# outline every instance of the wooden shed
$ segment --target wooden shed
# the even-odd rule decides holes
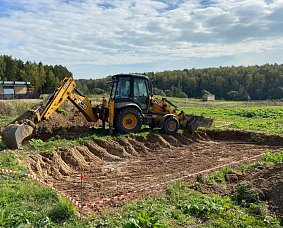
[[[214,101],[215,99],[215,95],[213,94],[209,94],[211,95],[203,95],[202,98],[203,101]]]

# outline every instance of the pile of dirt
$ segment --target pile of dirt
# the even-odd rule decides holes
[[[283,163],[276,163],[274,166],[268,167],[252,176],[252,180],[251,182],[252,186],[260,190],[262,194],[262,200],[264,200],[268,201],[268,205],[269,209],[275,213],[282,221],[283,219]]]
[[[227,184],[224,188],[219,185],[214,185],[208,184],[205,180],[204,175],[199,175],[195,178],[197,182],[201,183],[201,186],[196,186],[193,184],[191,184],[190,188],[197,190],[204,194],[210,194],[212,193],[220,195],[228,196],[234,198],[238,194],[237,189],[242,185],[247,186],[247,190],[253,191],[257,194],[259,200],[267,203],[268,209],[271,213],[276,215],[279,219],[283,220],[283,163],[277,163],[269,167],[262,167],[262,169],[248,170],[243,174],[240,174],[233,172],[225,175],[225,180]]]
[[[44,120],[39,123],[32,137],[37,139],[41,139],[45,141],[53,137],[57,139],[74,139],[80,136],[85,136],[93,134],[97,131],[95,127],[102,127],[102,121],[92,122],[88,122],[82,113],[77,109],[75,108],[70,110],[66,109],[66,113],[62,112],[61,113],[55,112],[52,114],[48,120]]]

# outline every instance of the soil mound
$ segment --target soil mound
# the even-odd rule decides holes
[[[277,163],[273,166],[266,168],[263,170],[259,172],[252,177],[252,186],[256,187],[258,189],[263,193],[262,198],[263,196],[263,200],[265,200],[269,201],[269,209],[275,213],[282,221],[283,219],[283,163],[281,162],[282,163]]]
[[[94,127],[101,127],[102,123],[100,120],[96,122],[88,122],[84,116],[79,110],[75,109],[66,109],[67,115],[63,113],[54,112],[48,120],[44,120],[39,123],[34,133],[33,138],[41,139],[45,141],[53,137],[57,139],[74,139],[80,136],[85,136],[93,134],[97,131]]]

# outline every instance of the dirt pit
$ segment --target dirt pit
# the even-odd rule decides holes
[[[173,136],[166,135],[136,136],[127,137],[126,140],[91,141],[72,148],[64,148],[51,152],[46,152],[31,156],[27,161],[27,166],[32,174],[69,196],[73,197],[80,202],[81,198],[81,174],[84,174],[82,205],[93,203],[167,181],[225,164],[277,149],[283,145],[283,138],[278,136],[272,136],[261,134],[256,134],[251,137],[250,133],[231,131],[211,131],[203,132],[199,131],[193,135],[177,133]],[[83,136],[94,134],[101,130],[101,122],[87,122],[85,118],[78,110],[68,110],[68,116],[58,112],[53,113],[50,119],[42,121],[37,128],[35,138],[39,138],[45,141],[53,137],[57,139],[72,139]],[[269,209],[282,219],[283,209],[283,179],[282,162],[272,167],[266,168],[259,172],[235,178],[235,185],[242,181],[247,180],[255,187],[262,191],[263,200],[269,201]],[[164,187],[161,186],[126,196],[84,209],[84,215],[99,214],[103,211],[120,208],[127,202],[138,201],[146,196],[162,192]],[[231,195],[235,192],[235,187],[224,191],[211,186],[202,185],[201,192]],[[192,185],[200,176],[183,179]]]
[[[50,152],[46,152],[36,155],[30,156],[27,162],[27,166],[34,175],[66,194],[74,198],[80,202],[81,182],[81,174],[84,174],[82,205],[93,203],[160,183],[228,163],[246,158],[279,148],[283,141],[281,137],[261,135],[252,138],[258,142],[250,141],[250,133],[223,131],[225,132],[198,132],[193,135],[176,133],[174,136],[165,135],[135,136],[130,136],[123,140],[110,140],[106,141],[96,140],[88,142],[84,145],[75,146],[72,148],[65,148]],[[161,186],[155,188],[93,206],[84,210],[84,215],[98,214],[105,210],[109,210],[121,207],[128,201],[136,201],[162,190]],[[183,180],[194,183],[195,179],[190,178]]]

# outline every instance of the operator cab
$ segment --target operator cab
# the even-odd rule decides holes
[[[112,76],[113,81],[112,90],[110,96],[115,102],[115,108],[119,108],[120,107],[129,105],[133,103],[137,104],[141,110],[145,113],[147,112],[149,103],[150,85],[150,83],[148,77],[142,75],[130,74],[118,74],[120,75],[116,75]]]

